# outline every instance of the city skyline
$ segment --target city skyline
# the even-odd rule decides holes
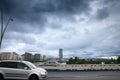
[[[9,24],[5,34],[3,40],[2,46],[0,52],[16,52],[22,54],[20,53],[29,52],[39,52],[48,56],[57,57],[58,57],[58,51],[61,47],[64,51],[64,57],[71,57],[76,56],[89,58],[88,57],[108,56],[115,55],[120,55],[120,25],[119,20],[120,22],[120,1],[118,0],[0,0],[0,8],[3,8],[4,12],[4,26],[7,21],[7,17],[11,16],[14,20],[13,22]]]

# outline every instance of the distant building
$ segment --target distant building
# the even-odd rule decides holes
[[[106,59],[117,59],[119,57],[117,56],[103,56],[105,57],[101,57],[99,58]]]
[[[47,61],[59,61],[59,58],[48,58]]]
[[[59,62],[62,62],[63,56],[63,49],[59,49]]]
[[[32,53],[26,52],[24,52],[26,53],[22,55],[22,59],[26,61],[30,61],[34,58],[33,57]]]
[[[46,61],[47,59],[46,55],[36,54],[34,54],[34,60],[37,61]]]
[[[47,59],[46,55],[43,55],[43,61],[46,61]]]
[[[35,54],[34,56],[34,60],[37,61],[41,61],[42,56],[41,58],[42,55],[40,54]]]
[[[0,60],[19,60],[20,59],[18,54],[15,52],[0,52]]]

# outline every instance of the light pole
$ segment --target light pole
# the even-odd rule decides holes
[[[10,21],[14,21],[13,20],[11,17],[11,15],[9,18],[5,26],[4,25],[4,20],[3,9],[1,9],[1,30],[0,34],[1,32],[0,37],[0,49],[1,49],[3,38],[6,30]]]

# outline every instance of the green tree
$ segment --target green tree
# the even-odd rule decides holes
[[[80,63],[79,62],[79,58],[77,57],[75,57],[74,62],[76,64]]]
[[[74,64],[74,59],[72,58],[70,58],[67,63],[68,64]]]

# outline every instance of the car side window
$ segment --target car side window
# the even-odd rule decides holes
[[[0,65],[0,67],[11,68],[17,68],[17,63],[15,62],[1,62]]]
[[[17,68],[20,69],[26,69],[24,68],[31,69],[25,64],[20,62],[17,64]]]
[[[0,62],[0,67],[7,67],[7,64],[3,62]]]

